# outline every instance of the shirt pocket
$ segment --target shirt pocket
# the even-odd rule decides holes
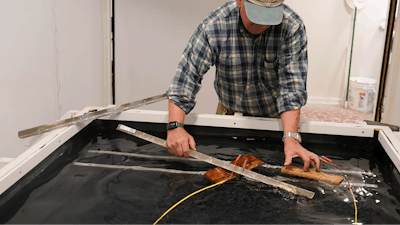
[[[261,79],[262,83],[265,87],[266,88],[273,93],[276,93],[277,90],[279,90],[279,82],[278,71],[279,67],[278,63],[278,59],[276,59],[269,61],[270,60],[265,60],[264,63],[264,67],[263,74],[261,74]]]

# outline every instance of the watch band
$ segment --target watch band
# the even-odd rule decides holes
[[[282,138],[282,140],[283,142],[286,137],[291,137],[298,141],[300,143],[302,142],[301,137],[299,133],[287,132],[285,133],[284,134]]]
[[[184,126],[183,124],[176,121],[172,121],[174,122],[169,122],[167,125],[167,130],[171,130],[176,128],[181,127],[183,128]]]

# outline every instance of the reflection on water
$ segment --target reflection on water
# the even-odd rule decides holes
[[[56,177],[33,191],[30,196],[9,223],[152,223],[170,207],[181,199],[195,191],[210,185],[209,181],[198,175],[179,174],[99,168],[81,167],[68,164]],[[258,166],[254,171],[317,193],[312,200],[242,177],[236,178],[224,184],[200,193],[183,202],[159,222],[161,223],[214,223],[238,224],[275,223],[354,223],[354,207],[352,197],[344,180],[340,186],[280,174],[280,169],[270,169]],[[366,184],[378,184],[378,188],[362,187],[354,187],[358,208],[358,222],[367,223],[400,223],[399,201],[393,194],[391,183],[386,183],[378,167],[370,168],[370,160],[363,158],[349,158],[341,157],[339,151],[327,156],[344,170],[357,171],[372,171],[376,176],[353,174],[348,176],[351,183]],[[157,168],[164,168],[191,171],[207,171],[215,167],[202,162],[145,159],[115,155],[94,154],[87,151],[92,150],[116,151],[158,155],[169,155],[164,148],[143,141],[122,138],[106,139],[100,136],[81,150],[79,162]],[[283,165],[284,155],[282,149],[263,140],[232,138],[204,138],[200,136],[196,138],[198,151],[225,160],[233,160],[239,155],[251,154],[271,165]],[[335,169],[328,166],[324,165],[324,169]],[[295,160],[295,164],[301,165],[301,161]]]

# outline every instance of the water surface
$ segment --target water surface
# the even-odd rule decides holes
[[[186,196],[212,183],[199,175],[178,174],[158,172],[85,167],[73,165],[70,161],[52,179],[32,190],[7,223],[62,223],[66,224],[83,223],[135,223],[146,224],[155,222],[167,209]],[[242,224],[329,223],[349,224],[354,221],[354,207],[352,197],[344,182],[340,186],[283,175],[279,169],[270,169],[259,166],[254,171],[317,193],[312,200],[243,177],[239,177],[219,186],[200,193],[186,200],[163,218],[160,223]],[[394,189],[395,187],[389,175],[382,174],[382,170],[386,170],[372,154],[361,155],[353,153],[351,148],[341,145],[312,144],[306,147],[318,154],[322,153],[343,169],[355,171],[371,171],[376,176],[356,175],[348,175],[351,182],[356,183],[377,184],[379,188],[361,187],[353,187],[358,207],[358,222],[383,224],[400,223],[399,206],[399,198]],[[180,161],[147,159],[114,155],[89,153],[88,150],[99,150],[170,156],[164,148],[130,136],[126,134],[113,134],[100,132],[89,139],[82,149],[73,149],[79,153],[76,161],[89,163],[171,169],[187,171],[207,171],[216,167],[202,162],[186,162]],[[282,143],[259,137],[212,136],[196,135],[197,151],[225,160],[233,160],[239,155],[252,154],[269,165],[282,165],[284,161],[283,147]],[[293,164],[302,165],[301,160],[295,160]],[[162,139],[165,133],[157,133]],[[325,169],[334,168],[324,164]]]

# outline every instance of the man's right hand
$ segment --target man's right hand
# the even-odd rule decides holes
[[[167,133],[167,143],[168,151],[172,154],[178,156],[190,157],[190,155],[189,148],[195,151],[196,151],[196,144],[193,137],[188,133],[186,131],[184,128],[179,127],[172,130],[168,130]]]

